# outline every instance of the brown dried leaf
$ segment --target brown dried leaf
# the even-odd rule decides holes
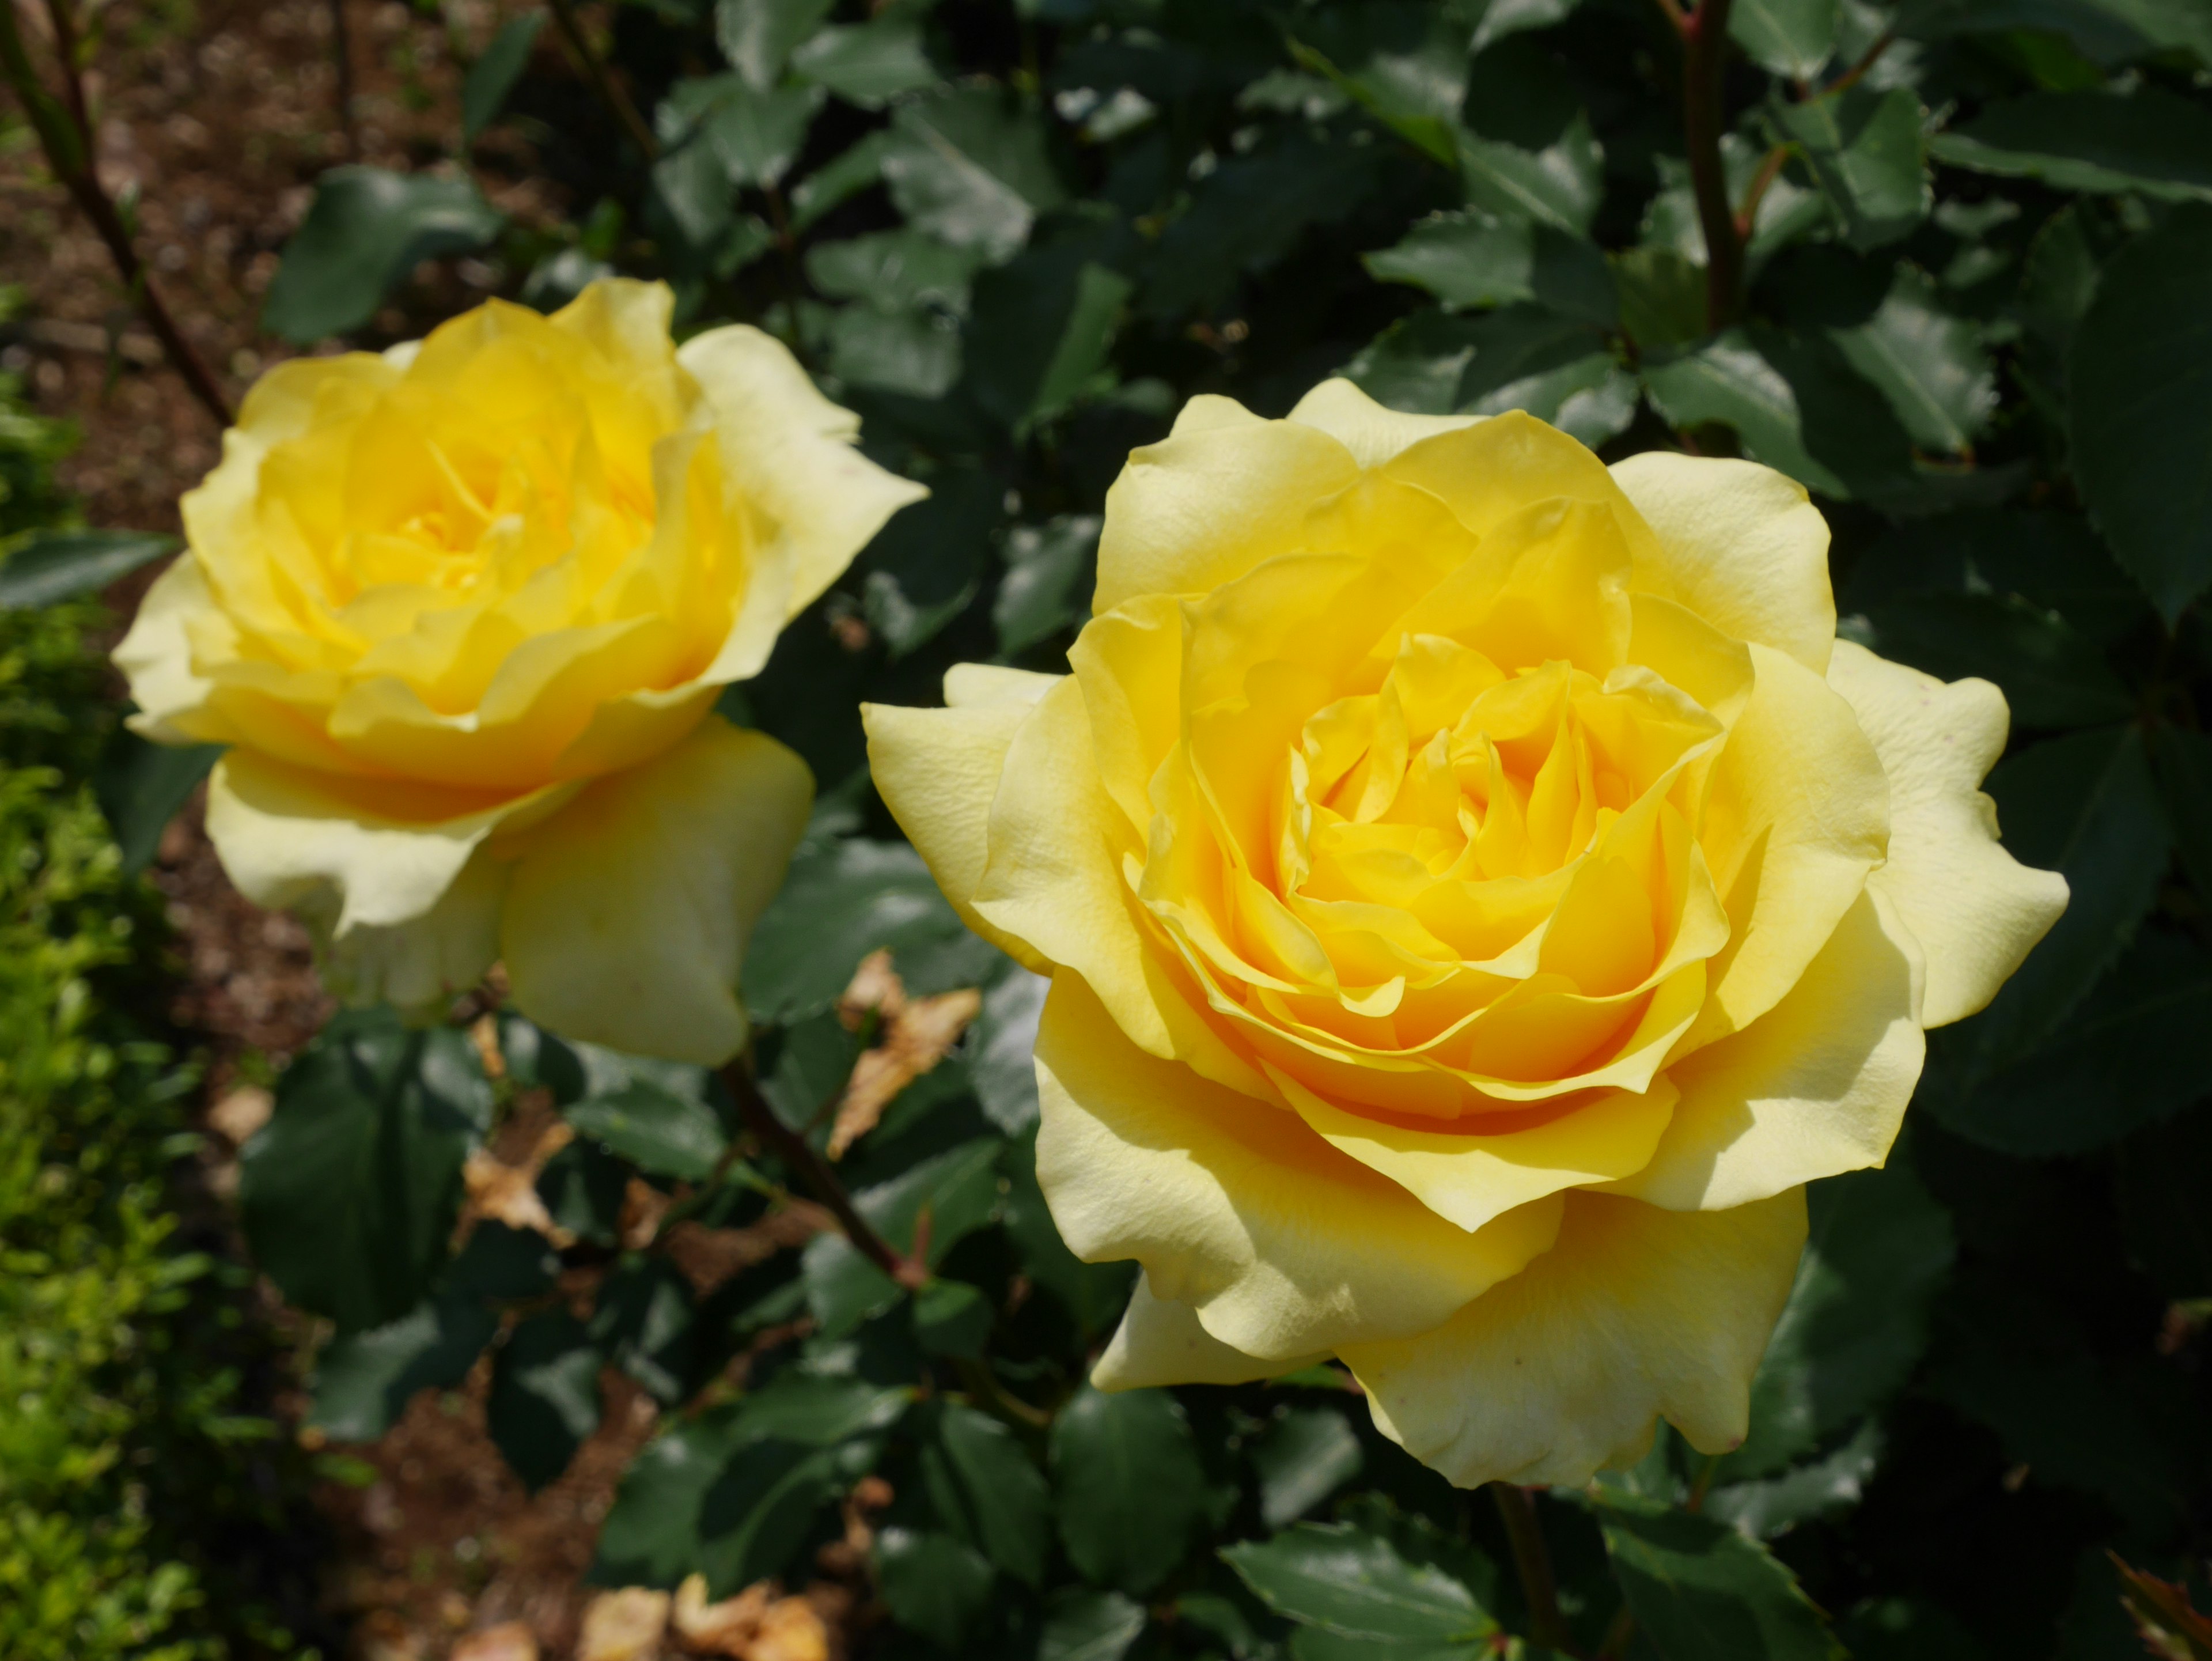
[[[695,1573],[679,1585],[673,1603],[673,1626],[682,1647],[692,1654],[741,1658],[747,1653],[746,1646],[757,1634],[774,1593],[769,1582],[755,1583],[729,1598],[708,1603],[704,1577]]]
[[[836,1228],[835,1219],[826,1209],[805,1200],[793,1200],[744,1228],[713,1229],[689,1220],[676,1225],[660,1243],[661,1250],[690,1283],[696,1296],[705,1298],[738,1274],[784,1250],[803,1245],[817,1234]]]
[[[742,1652],[744,1661],[830,1661],[830,1646],[829,1629],[820,1613],[806,1597],[795,1596],[782,1598],[769,1606],[762,1619],[758,1634]]]
[[[876,1045],[860,1056],[839,1104],[827,1149],[834,1160],[877,1123],[888,1104],[915,1079],[932,1070],[952,1048],[981,1010],[981,992],[965,988],[909,1002],[892,976],[891,983],[898,995],[875,1006],[882,1018]]]
[[[2186,1587],[2135,1569],[2114,1554],[2107,1551],[2121,1580],[2121,1602],[2132,1619],[2148,1652],[2166,1661],[2212,1661],[2212,1620],[2195,1609]]]
[[[521,1165],[509,1165],[483,1148],[469,1153],[463,1171],[466,1201],[463,1213],[464,1226],[475,1220],[489,1218],[515,1228],[538,1231],[559,1248],[573,1244],[574,1235],[556,1224],[536,1190],[536,1182],[545,1164],[574,1137],[567,1123],[556,1120],[542,1134]]]
[[[448,1661],[539,1661],[540,1651],[533,1632],[526,1621],[513,1621],[479,1631],[460,1640],[451,1652]]]
[[[672,1601],[667,1591],[632,1587],[597,1596],[585,1609],[576,1650],[576,1661],[654,1661],[668,1624]]]

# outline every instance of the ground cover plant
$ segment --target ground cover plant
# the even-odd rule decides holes
[[[1866,5],[1856,0],[1504,0],[1464,4],[638,3],[459,17],[471,64],[443,157],[324,173],[261,315],[276,341],[385,345],[434,321],[454,259],[542,310],[617,272],[670,283],[681,333],[754,322],[862,419],[866,453],[932,494],[896,515],[720,709],[805,758],[820,800],[745,958],[751,1065],[735,1079],[562,1040],[486,990],[411,1028],[388,1008],[343,1014],[277,1080],[276,1114],[244,1156],[240,1214],[256,1267],[330,1332],[313,1360],[312,1427],[338,1444],[377,1439],[422,1391],[454,1390],[489,1359],[489,1433],[526,1485],[556,1481],[615,1401],[642,1391],[661,1415],[600,1528],[591,1577],[605,1587],[813,1588],[807,1630],[862,1654],[1039,1656],[2055,1656],[2206,1653],[2207,1385],[2212,1159],[2212,747],[2202,732],[2212,542],[2212,26],[2181,0]],[[1378,1434],[1343,1372],[1321,1366],[1264,1384],[1099,1394],[1084,1378],[1127,1301],[1129,1269],[1073,1260],[1037,1188],[1032,1043],[1042,984],[963,928],[868,783],[859,703],[927,704],[955,661],[1057,670],[1087,605],[1106,488],[1192,395],[1220,392],[1270,416],[1339,371],[1396,410],[1535,414],[1613,459],[1656,447],[1750,457],[1803,483],[1830,522],[1841,633],[1938,676],[1992,680],[2012,706],[2013,743],[1988,787],[2012,850],[2068,878],[2070,909],[1988,1012],[1941,1032],[1890,1165],[1814,1187],[1812,1238],[1735,1453],[1708,1460],[1665,1429],[1647,1461],[1583,1491],[1456,1492]],[[119,839],[146,849],[195,773],[167,751],[114,740]],[[68,79],[33,36],[9,64],[59,177],[82,167]],[[511,219],[489,205],[504,132],[565,187],[570,217]],[[17,551],[94,579],[82,548]]]

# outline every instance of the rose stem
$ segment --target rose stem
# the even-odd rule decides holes
[[[721,1078],[732,1094],[746,1127],[793,1171],[837,1220],[850,1243],[894,1281],[910,1291],[920,1288],[930,1278],[926,1265],[892,1247],[858,1211],[837,1176],[804,1138],[784,1123],[761,1094],[747,1067],[738,1059],[720,1069]]]
[[[1529,1612],[1530,1638],[1537,1644],[1563,1653],[1567,1652],[1567,1636],[1559,1607],[1554,1580],[1547,1551],[1528,1489],[1503,1480],[1487,1483],[1504,1525]]]
[[[611,74],[590,43],[574,9],[574,0],[549,0],[556,23],[600,102],[608,109],[648,161],[658,158],[659,145],[626,90]]]
[[[327,0],[332,37],[332,57],[335,73],[337,112],[346,161],[359,161],[362,158],[354,106],[355,94],[354,63],[346,13],[346,0]]]
[[[136,251],[129,229],[99,181],[93,155],[93,131],[78,64],[76,37],[66,0],[46,0],[68,106],[58,103],[40,79],[25,49],[12,4],[0,3],[0,73],[15,93],[39,137],[50,167],[103,241],[132,301],[197,399],[225,427],[234,421],[230,405],[210,368],[182,333]]]
[[[1727,185],[1721,149],[1723,104],[1723,79],[1731,0],[1702,0],[1694,10],[1683,14],[1676,26],[1684,46],[1684,117],[1686,147],[1707,257],[1707,326],[1715,332],[1736,320],[1742,301],[1744,239],[1740,234]]]

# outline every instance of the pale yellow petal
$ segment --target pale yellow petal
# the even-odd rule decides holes
[[[1042,698],[1063,676],[1030,672],[1003,666],[962,662],[947,670],[944,678],[944,693],[947,707],[957,709],[981,705],[1014,705],[1026,709]]]
[[[1360,470],[1340,441],[1314,427],[1284,422],[1224,421],[1182,424],[1164,441],[1135,450],[1107,495],[1093,611],[1101,614],[1144,594],[1207,593],[1272,557],[1306,546],[1306,518],[1316,505],[1356,482]]]
[[[1920,1021],[1919,949],[1879,891],[1870,888],[1849,911],[1789,995],[1747,1028],[1675,1062],[1668,1074],[1681,1094],[1673,1121],[1647,1166],[1607,1189],[1676,1210],[1722,1209],[1759,1200],[1814,1179],[1884,1163],[1920,1074],[1925,1048]]]
[[[1701,840],[1730,922],[1732,938],[1712,962],[1717,975],[1706,1007],[1686,1041],[1697,1045],[1745,1026],[1785,996],[1859,895],[1888,845],[1887,786],[1880,759],[1846,701],[1799,660],[1755,642],[1750,648],[1757,680],[1713,770]]]
[[[1570,1192],[1557,1243],[1522,1272],[1492,1289],[1436,1329],[1396,1342],[1343,1345],[1338,1352],[1368,1391],[1376,1427],[1455,1484],[1470,1488],[1492,1480],[1580,1487],[1599,1469],[1632,1464],[1648,1451],[1659,1416],[1674,1425],[1698,1451],[1712,1454],[1739,1445],[1747,1427],[1749,1385],[1791,1285],[1807,1229],[1802,1189],[1723,1212],[1675,1213],[1607,1196]]]
[[[130,720],[132,729],[157,742],[177,743],[228,739],[229,733],[204,709],[212,684],[194,670],[186,620],[211,614],[215,605],[196,557],[189,551],[174,559],[146,591],[129,631],[113,652],[113,660],[125,675],[139,712]]]
[[[1658,558],[1638,561],[1636,588],[1682,604],[1729,636],[1786,652],[1817,672],[1826,671],[1835,634],[1836,618],[1828,568],[1829,528],[1802,486],[1779,472],[1748,461],[1650,451],[1614,464],[1611,473],[1656,535]]]
[[[1947,683],[1879,657],[1852,642],[1838,642],[1828,671],[1828,681],[1850,702],[1880,757],[1890,784],[1892,824],[1887,861],[1869,880],[1890,900],[1927,957],[1924,1025],[1936,1028],[1984,1008],[2066,908],[2069,887],[2058,873],[2021,866],[1999,845],[1995,806],[1977,787],[2005,749],[2009,714],[1999,689],[1978,678]]]
[[[1402,413],[1379,404],[1351,381],[1336,378],[1322,382],[1306,393],[1291,411],[1286,419],[1329,433],[1344,444],[1362,468],[1377,468],[1406,447],[1423,439],[1464,428],[1485,417],[1465,415],[1440,416]]]
[[[1123,1319],[1091,1373],[1091,1381],[1100,1390],[1112,1391],[1188,1384],[1235,1384],[1272,1378],[1326,1360],[1327,1352],[1277,1360],[1251,1356],[1209,1334],[1190,1304],[1156,1298],[1147,1278],[1139,1275]]]
[[[770,537],[787,544],[791,564],[790,613],[796,614],[832,583],[895,511],[927,495],[927,488],[878,467],[855,447],[860,419],[822,396],[784,345],[750,326],[730,325],[696,335],[678,350],[678,362],[696,379],[714,414],[726,473],[747,503],[758,506]]]
[[[738,990],[745,943],[755,922],[780,885],[812,806],[812,779],[802,760],[771,739],[710,715],[682,743],[638,768],[592,782],[563,809],[520,838],[502,923],[502,950],[517,1006],[532,1019],[569,1037],[708,1067],[726,1062],[744,1043],[749,1024]]]
[[[320,978],[331,995],[350,1006],[388,1004],[415,1018],[434,1019],[444,1013],[452,999],[477,984],[499,954],[500,916],[511,869],[481,845],[430,910],[406,923],[385,927],[357,927],[331,939],[317,960]]]
[[[1186,1067],[1148,1056],[1130,1043],[1079,976],[1056,974],[1040,1026],[1036,1051],[1042,1113],[1037,1153],[1039,1177],[1064,1239],[1085,1261],[1136,1258],[1158,1296],[1194,1305],[1206,1329],[1221,1342],[1258,1358],[1302,1358],[1351,1338],[1425,1331],[1548,1246],[1559,1202],[1540,1202],[1469,1235],[1385,1178],[1329,1147],[1291,1111],[1211,1084]]]

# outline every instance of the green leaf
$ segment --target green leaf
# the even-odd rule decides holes
[[[1844,1652],[1790,1571],[1759,1544],[1716,1519],[1608,1494],[1597,1511],[1609,1559],[1642,1632],[1664,1661],[1841,1661]]]
[[[1802,82],[1814,79],[1833,52],[1838,25],[1838,0],[1737,0],[1729,16],[1729,36],[1763,67],[1776,75]]]
[[[1615,360],[1598,330],[1526,304],[1475,318],[1455,318],[1437,311],[1417,313],[1387,329],[1341,371],[1377,400],[1393,408],[1422,413],[1472,412],[1488,415],[1519,408],[1547,421],[1587,444],[1599,444],[1626,429],[1636,412],[1636,381]]]
[[[883,311],[902,311],[933,306],[958,316],[967,313],[971,282],[983,261],[975,249],[954,246],[912,229],[875,233],[812,246],[805,260],[808,277],[817,289],[832,298],[863,301]]]
[[[1906,236],[1926,217],[1933,201],[1925,161],[1924,110],[1917,95],[1909,88],[1895,88],[1883,94],[1856,86],[1842,94],[1771,106],[1767,113],[1779,139],[1798,143],[1853,247],[1864,250],[1880,247]]]
[[[927,1354],[976,1359],[981,1356],[996,1316],[989,1298],[975,1287],[960,1281],[939,1280],[930,1282],[915,1295],[913,1315],[916,1340]]]
[[[1765,1479],[1720,1483],[1707,1493],[1703,1511],[1753,1538],[1772,1538],[1805,1523],[1841,1514],[1858,1504],[1886,1450],[1879,1423],[1869,1418],[1843,1444],[1822,1457]]]
[[[1926,1341],[1929,1305],[1950,1270],[1955,1249],[1947,1216],[1905,1166],[1895,1164],[1885,1170],[1858,1171],[1812,1185],[1808,1244],[1792,1289],[1753,1385],[1750,1432],[1742,1446],[1723,1460],[1719,1479],[1729,1482],[1769,1474],[1797,1459],[1881,1404],[1905,1383]]]
[[[1321,1408],[1288,1409],[1250,1446],[1249,1457],[1259,1479],[1261,1520],[1269,1529],[1280,1529],[1306,1515],[1360,1472],[1364,1460],[1358,1439],[1340,1411]]]
[[[1458,128],[1455,134],[1457,161],[1470,203],[1498,216],[1547,225],[1574,236],[1588,237],[1603,193],[1603,150],[1585,114],[1578,113],[1559,137],[1541,150],[1532,150]]]
[[[885,1604],[899,1625],[924,1635],[945,1651],[957,1653],[987,1611],[994,1576],[989,1561],[951,1536],[892,1525],[880,1530],[875,1537],[874,1557],[878,1582]]]
[[[1066,196],[1047,155],[1042,125],[991,88],[967,85],[899,106],[880,158],[881,172],[895,202],[911,225],[954,246],[975,249],[994,263],[1010,258],[1025,241],[1036,212],[1059,205]]]
[[[467,179],[397,173],[368,167],[344,166],[321,173],[307,218],[288,244],[263,310],[262,326],[294,344],[307,344],[368,322],[385,298],[422,260],[477,250],[494,240],[506,222]]]
[[[2212,307],[2208,307],[2206,273],[2212,271],[2212,209],[2193,205],[2172,211],[2154,231],[2130,244],[2111,263],[2075,333],[2068,362],[2075,472],[2094,518],[2124,566],[2141,582],[2170,623],[2212,581],[2212,470],[2203,460],[2212,451]],[[2207,116],[2204,142],[2212,147],[2212,116]]]
[[[864,304],[841,308],[830,325],[829,369],[848,385],[873,387],[927,400],[942,397],[960,379],[963,345],[957,328],[948,319],[921,312],[885,312]],[[936,631],[910,624],[884,632],[912,638],[913,645]]]
[[[1363,263],[1377,280],[1407,283],[1431,293],[1449,309],[1493,307],[1519,301],[1540,301],[1553,310],[1606,328],[1616,323],[1618,307],[1611,272],[1595,245],[1548,225],[1498,219],[1477,210],[1423,219],[1395,247],[1364,256]]]
[[[623,1262],[600,1283],[587,1330],[594,1348],[666,1406],[676,1406],[687,1395],[693,1371],[695,1312],[686,1281],[665,1258],[647,1258]]]
[[[2038,232],[2024,260],[2018,307],[2025,325],[2063,358],[2069,348],[2075,331],[2094,298],[2101,274],[2102,253],[2090,229],[2082,204],[2075,204],[2057,211]]]
[[[2098,193],[2132,192],[2170,200],[2212,199],[2212,113],[2187,100],[2149,87],[2127,94],[2100,90],[2042,92],[1993,105],[1963,126],[1936,136],[1929,146],[1935,158],[1949,165],[1991,174],[2036,178],[2060,190]]]
[[[922,1451],[921,1467],[924,1484],[937,1517],[958,1538],[983,1554],[994,1565],[1033,1588],[1042,1585],[1050,1545],[1050,1496],[1042,1473],[1004,1425],[975,1409],[947,1403],[937,1413],[933,1441]]]
[[[2163,724],[2154,729],[2153,739],[2156,773],[2180,862],[2203,900],[2212,901],[2212,735]]]
[[[1088,1580],[1142,1597],[1158,1587],[1182,1558],[1201,1522],[1205,1482],[1194,1439],[1180,1407],[1165,1390],[1146,1390],[1108,1395],[1085,1385],[1060,1409],[1051,1430],[1050,1463],[1059,1530],[1072,1561]]]
[[[1144,1609],[1120,1593],[1073,1586],[1059,1588],[1047,1602],[1036,1661],[1121,1661],[1144,1631],[1146,1616]]]
[[[726,58],[751,87],[764,90],[775,86],[795,48],[812,35],[832,9],[832,0],[714,0],[715,38]]]
[[[1130,279],[1087,258],[1082,246],[1066,245],[1030,250],[977,281],[969,326],[968,380],[980,405],[1007,425],[1021,431],[1061,412],[1086,388],[1104,366],[1115,330],[1133,288]]]
[[[1846,361],[1881,392],[1915,441],[1927,450],[1962,453],[1986,426],[1998,403],[1995,379],[1978,325],[1944,309],[1933,283],[1915,267],[1899,267],[1895,283],[1874,316],[1864,324],[1835,332],[1834,338]]]
[[[933,477],[931,496],[900,512],[866,550],[857,568],[863,575],[864,608],[868,621],[896,660],[921,648],[957,618],[981,587],[990,547],[1006,508],[1003,479],[980,468],[946,467]]]
[[[464,147],[471,146],[481,133],[496,119],[516,82],[524,71],[546,15],[542,9],[535,9],[507,20],[470,69],[463,87],[461,103]]]
[[[2187,1116],[2133,1135],[2118,1148],[2118,1196],[2130,1255],[2161,1293],[2172,1299],[2195,1299],[2212,1296],[2212,1205],[2207,1202],[2212,1170],[2212,1112],[2201,1108]]]
[[[876,1449],[862,1441],[817,1449],[780,1439],[748,1440],[736,1450],[707,1488],[699,1506],[697,1567],[708,1577],[709,1595],[718,1598],[786,1570],[808,1541],[808,1529],[817,1514],[872,1464]]]
[[[363,1442],[378,1439],[398,1421],[410,1398],[422,1389],[458,1386],[497,1331],[497,1317],[471,1299],[443,1297],[426,1302],[396,1323],[333,1338],[316,1357],[309,1424],[337,1440]]]
[[[1708,307],[1705,268],[1671,246],[1642,246],[1607,257],[1613,271],[1622,328],[1641,350],[1687,345],[1705,334]]]
[[[125,530],[37,530],[13,545],[0,563],[0,611],[39,608],[82,594],[94,593],[178,547],[178,538],[165,534]]]
[[[1370,152],[1297,131],[1278,143],[1223,160],[1192,192],[1188,208],[1164,231],[1146,275],[1143,311],[1162,319],[1219,306],[1234,294],[1240,273],[1264,271],[1283,259],[1310,228],[1340,220],[1352,210],[1372,163]]]
[[[1440,1645],[1474,1641],[1496,1631],[1496,1624],[1465,1585],[1435,1567],[1409,1562],[1387,1540],[1346,1525],[1300,1524],[1265,1542],[1247,1542],[1224,1548],[1221,1554],[1257,1595],[1279,1613],[1346,1638]]]
[[[670,181],[678,181],[686,196],[684,211],[702,224],[727,221],[730,200],[739,187],[775,185],[787,170],[802,145],[822,96],[817,88],[798,87],[761,89],[737,74],[681,80],[655,113],[659,137],[672,151],[654,166],[654,177],[672,208],[678,203]],[[720,180],[721,207],[718,214],[709,195]]]
[[[790,194],[793,231],[802,233],[829,212],[879,180],[883,157],[892,144],[892,134],[886,129],[868,133],[794,185]]]
[[[2020,596],[1982,591],[1910,594],[1869,606],[1865,613],[1873,633],[1867,643],[1885,655],[1948,680],[1980,675],[2001,685],[2017,724],[2025,727],[2080,727],[2125,721],[2133,712],[2136,700],[2109,666],[2099,647],[2054,611]]]
[[[516,1326],[496,1354],[485,1412],[488,1433],[509,1466],[531,1492],[536,1493],[566,1470],[579,1447],[598,1427],[601,1414],[597,1378],[603,1359],[582,1323],[562,1309],[532,1315]]]
[[[594,1097],[566,1109],[563,1116],[576,1130],[647,1173],[685,1181],[701,1182],[714,1172],[730,1141],[713,1110],[702,1102],[681,1097],[641,1080],[616,1093]]]
[[[542,1169],[535,1189],[557,1227],[592,1244],[611,1244],[618,1237],[629,1171],[621,1162],[592,1141],[580,1140],[558,1151]]]
[[[1102,522],[1097,514],[1060,515],[1040,526],[1019,526],[1009,532],[1002,552],[1007,567],[992,609],[1000,654],[1011,659],[1056,634],[1079,628],[1084,614],[1085,580],[1095,569],[1096,551]]]
[[[225,751],[222,745],[174,745],[153,743],[125,730],[112,736],[94,775],[94,791],[120,850],[124,872],[135,874],[152,862],[167,826]]]
[[[535,1297],[552,1288],[561,1266],[557,1254],[544,1234],[486,1219],[477,1221],[453,1262],[447,1280],[449,1288],[471,1299],[510,1300]]]
[[[673,1585],[700,1567],[703,1548],[699,1521],[705,1500],[734,1449],[731,1428],[740,1410],[721,1406],[695,1417],[664,1419],[662,1432],[640,1451],[626,1469],[599,1537],[591,1578],[602,1585]]]
[[[1545,28],[1565,20],[1578,8],[1582,0],[1489,0],[1480,5],[1480,16],[1470,47],[1478,55],[1492,44],[1520,32]]]
[[[1762,328],[1729,330],[1691,351],[1646,359],[1644,379],[1653,402],[1670,423],[1685,428],[1717,421],[1735,429],[1747,456],[1790,475],[1811,489],[1841,500],[1897,488],[1910,478],[1910,442],[1886,401],[1825,339]]]
[[[493,1098],[473,1047],[453,1029],[409,1031],[389,1010],[340,1014],[278,1079],[273,1116],[241,1151],[241,1220],[257,1261],[295,1306],[331,1317],[342,1335],[383,1326],[413,1311],[444,1259],[461,1192],[461,1166],[489,1123]]]
[[[932,86],[939,77],[924,49],[921,31],[916,22],[884,16],[865,25],[831,27],[820,31],[791,54],[792,72],[865,109],[878,110],[899,95]]]

